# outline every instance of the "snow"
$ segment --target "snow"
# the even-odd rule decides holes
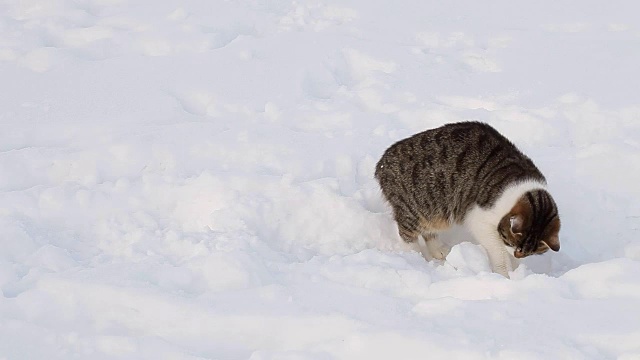
[[[640,146],[640,28],[637,21],[638,5],[631,1],[607,6],[598,1],[529,2],[425,1],[249,1],[11,0],[0,3],[0,338],[0,359],[376,359],[456,358],[461,359],[640,359]],[[485,251],[457,229],[445,240],[454,246],[446,262],[428,262],[402,242],[373,176],[374,164],[392,142],[443,123],[470,119],[489,122],[520,146],[544,172],[561,211],[561,251],[527,259],[506,279],[490,272]]]

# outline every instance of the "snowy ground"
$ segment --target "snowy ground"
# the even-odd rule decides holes
[[[640,359],[640,65],[640,8],[633,0],[607,5],[600,1],[382,1],[376,0],[254,1],[8,0],[0,4],[0,359],[124,358],[129,359]],[[485,254],[462,233],[449,237],[454,247],[446,263],[427,262],[402,244],[372,175],[376,160],[392,142],[427,128],[467,118],[489,122],[517,143],[543,170],[562,213],[561,252],[528,259],[507,279],[489,272]]]

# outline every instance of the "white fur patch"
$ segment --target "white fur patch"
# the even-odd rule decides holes
[[[463,224],[471,233],[478,243],[482,245],[487,251],[494,271],[502,274],[508,277],[508,271],[511,271],[511,258],[508,256],[514,254],[512,248],[508,251],[497,230],[498,225],[500,221],[513,207],[519,198],[529,191],[540,189],[546,190],[546,184],[542,182],[533,180],[527,180],[509,185],[498,198],[494,206],[488,209],[484,209],[476,205],[469,211],[464,220]]]

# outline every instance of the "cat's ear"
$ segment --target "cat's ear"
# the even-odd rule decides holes
[[[521,214],[517,214],[510,217],[510,229],[513,235],[522,235],[524,220],[523,216]]]
[[[547,240],[543,241],[550,249],[556,252],[559,251],[560,248],[559,237],[556,235],[549,237]]]

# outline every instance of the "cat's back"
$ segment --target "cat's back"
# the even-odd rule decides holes
[[[378,164],[377,170],[391,167],[395,170],[402,170],[403,165],[407,166],[417,161],[423,163],[432,168],[447,165],[456,165],[460,167],[470,165],[470,162],[481,160],[487,157],[499,155],[497,154],[516,156],[522,155],[518,149],[505,137],[488,124],[480,122],[460,122],[448,124],[421,132],[393,144],[387,149]],[[461,169],[450,169],[452,171]]]
[[[493,202],[504,188],[512,183],[528,180],[545,181],[544,177],[530,159],[525,155],[509,140],[488,124],[477,122],[450,123],[434,129],[427,130],[397,142],[387,149],[377,165],[375,174],[384,192],[389,193],[407,192],[419,204],[427,204],[426,194],[449,204],[461,202],[456,208],[465,208],[472,203],[478,203],[485,206]]]
[[[437,150],[441,149],[454,150],[461,150],[457,152],[475,152],[480,153],[489,147],[498,146],[504,151],[518,151],[515,145],[491,126],[482,122],[463,122],[447,124],[440,127],[424,131],[406,139],[399,141],[398,143],[405,141],[419,147],[418,150]]]

